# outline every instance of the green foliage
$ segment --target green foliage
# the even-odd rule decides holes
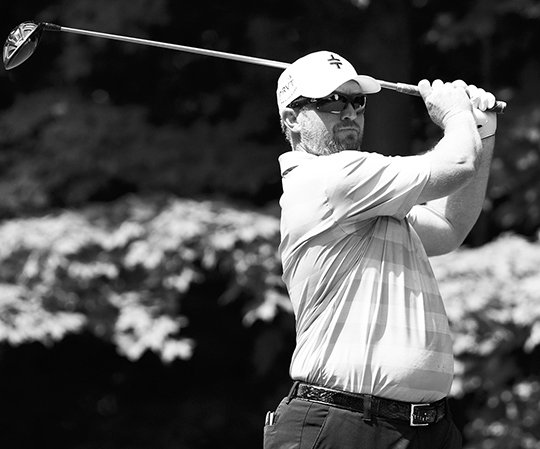
[[[288,360],[282,360],[288,327],[276,319],[284,313],[290,316],[291,307],[280,277],[281,271],[277,251],[279,236],[278,220],[272,215],[239,209],[216,202],[203,202],[160,196],[146,199],[132,197],[111,203],[86,207],[78,211],[63,211],[37,218],[14,219],[3,222],[0,232],[0,339],[14,346],[33,341],[51,344],[83,329],[116,346],[118,352],[131,360],[138,360],[148,351],[155,353],[165,362],[188,359],[199,350],[197,338],[190,335],[191,318],[201,322],[201,316],[184,314],[184,305],[199,287],[214,282],[217,275],[225,285],[218,297],[207,299],[214,304],[239,304],[243,325],[250,326],[266,321],[274,324],[262,328],[253,341],[251,360],[258,376],[267,375],[281,359],[279,372],[286,373]],[[532,448],[540,442],[540,411],[537,404],[540,397],[540,300],[540,245],[509,234],[478,249],[465,249],[433,259],[433,267],[440,284],[455,337],[456,373],[452,395],[464,405],[468,448]]]
[[[113,107],[96,92],[93,103],[70,91],[48,90],[19,97],[14,106],[0,117],[0,147],[6,163],[0,170],[0,194],[3,200],[0,206],[0,215],[11,216],[21,211],[45,210],[52,205],[79,206],[90,199],[110,200],[132,191],[147,192],[169,191],[182,196],[223,192],[242,197],[253,197],[268,180],[279,181],[275,147],[260,144],[254,148],[253,141],[245,137],[242,122],[223,122],[218,124],[198,123],[186,127],[160,126],[149,124],[146,111],[140,106]],[[246,120],[254,112],[245,109]],[[245,170],[244,166],[257,167],[257,170]]]
[[[508,117],[507,121],[502,120],[501,133],[497,140],[497,150],[492,166],[491,176],[486,207],[492,218],[502,229],[511,230],[529,236],[534,235],[540,226],[540,179],[538,175],[540,171],[540,105],[526,106],[525,97],[516,98],[515,109],[513,115]],[[530,81],[530,90],[540,89],[540,83],[535,79]],[[537,77],[531,73],[530,77]]]
[[[235,209],[219,203],[178,200],[176,196],[235,198],[259,204],[275,201],[281,192],[276,156],[286,150],[275,112],[274,88],[279,72],[266,68],[61,33],[49,33],[31,59],[13,72],[0,71],[0,217],[11,218],[0,226],[0,341],[15,345],[36,341],[49,345],[83,329],[112,344],[130,360],[140,360],[146,351],[156,352],[162,360],[187,359],[197,353],[199,340],[190,333],[193,323],[184,306],[198,298],[194,291],[220,278],[226,286],[212,302],[242,305],[241,321],[248,326],[264,320],[275,320],[291,309],[280,281],[277,220],[267,215]],[[379,78],[414,83],[421,78],[464,79],[492,90],[510,105],[500,121],[486,207],[473,235],[477,246],[507,231],[535,237],[540,226],[540,116],[538,100],[540,66],[538,26],[540,5],[538,0],[413,1],[333,0],[288,2],[286,8],[269,0],[214,2],[190,6],[183,2],[135,0],[3,2],[0,7],[4,36],[18,22],[33,19],[286,61],[320,48],[332,49],[350,58],[360,70]],[[468,448],[526,448],[539,446],[540,410],[539,246],[511,235],[474,250],[465,250],[433,260],[455,334],[456,372],[453,395],[465,405]],[[382,94],[370,101],[366,133],[377,151],[389,141],[389,128],[398,134],[399,154],[413,153],[427,149],[431,126],[419,99],[406,100],[417,106],[414,114],[391,114],[399,97]],[[277,362],[285,351],[285,325],[274,321],[255,338],[252,356],[257,373],[286,372],[288,360],[278,369]],[[413,124],[412,149],[403,133],[403,116]],[[53,206],[72,209],[35,218],[12,218],[48,213]],[[149,198],[154,192],[166,192],[174,196]],[[86,206],[93,201],[114,201],[109,204]],[[149,199],[123,197],[134,192]],[[404,35],[387,39],[390,30]]]
[[[190,358],[195,344],[191,339],[183,337],[182,330],[190,324],[181,311],[182,299],[194,284],[205,282],[210,273],[218,271],[228,279],[228,287],[219,301],[229,302],[243,295],[250,298],[245,307],[244,319],[247,324],[273,318],[279,309],[290,309],[289,303],[281,285],[279,263],[275,254],[279,229],[277,220],[270,216],[238,210],[216,203],[160,198],[145,200],[131,198],[111,205],[89,207],[77,212],[62,212],[44,217],[13,220],[0,226],[0,277],[2,296],[0,312],[0,338],[13,344],[31,341],[53,342],[63,337],[66,333],[89,330],[99,337],[115,343],[121,353],[132,359],[137,359],[147,350],[157,352],[164,361]]]
[[[435,0],[428,0],[418,3],[417,11],[422,20],[416,19],[422,29],[420,38],[424,46],[423,56],[417,60],[414,70],[418,77],[450,79],[462,79],[490,90],[500,99],[508,102],[508,108],[504,115],[499,116],[497,138],[484,216],[471,239],[477,245],[491,240],[495,236],[509,231],[531,237],[535,236],[540,226],[540,181],[537,175],[540,169],[540,112],[537,94],[540,90],[540,60],[537,53],[530,51],[540,45],[539,23],[540,19],[540,0],[477,0],[473,2],[461,1],[446,3]],[[424,148],[425,142],[421,141],[420,148]],[[433,57],[439,60],[433,64]]]
[[[469,448],[536,448],[540,443],[540,365],[538,361],[540,350],[540,245],[515,236],[508,235],[477,249],[462,250],[433,260],[433,265],[444,298],[454,334],[454,350],[456,357],[456,375],[453,386],[453,396],[466,397],[470,405],[467,411],[468,424],[464,432],[470,442]]]
[[[246,200],[259,206],[277,200],[281,190],[275,158],[287,148],[278,126],[273,89],[280,71],[241,63],[63,33],[46,33],[36,53],[23,65],[10,73],[0,72],[0,172],[1,216],[8,216],[55,207],[78,206],[92,200],[113,200],[127,193],[168,192],[178,196],[211,195]],[[315,49],[330,48],[348,57],[362,71],[384,79],[415,83],[419,78],[463,79],[490,89],[510,106],[500,118],[495,157],[482,226],[476,227],[469,242],[479,246],[507,230],[532,237],[540,226],[539,141],[540,128],[537,93],[540,89],[540,59],[531,49],[540,47],[538,28],[540,4],[539,0],[411,1],[351,1],[289,2],[286,9],[267,0],[246,5],[243,0],[204,3],[204,9],[177,2],[139,0],[108,2],[50,0],[44,4],[28,4],[24,8],[8,2],[0,8],[6,34],[18,22],[32,18],[66,25],[288,61]],[[371,100],[366,123],[366,143],[374,150],[406,154],[426,151],[430,144],[430,124],[421,101],[385,92]],[[415,105],[414,114],[402,105],[408,101]]]

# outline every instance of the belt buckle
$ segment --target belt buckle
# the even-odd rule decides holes
[[[424,403],[422,404],[411,404],[410,419],[410,426],[427,426],[431,423],[435,422],[437,413],[436,408],[432,407],[430,403]],[[420,407],[431,407],[431,410],[421,410]]]

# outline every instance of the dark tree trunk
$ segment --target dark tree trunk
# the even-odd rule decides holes
[[[415,84],[418,80],[411,80],[411,72],[412,60],[410,23],[411,9],[409,2],[398,0],[374,0],[368,10],[369,18],[366,22],[365,30],[362,34],[358,44],[369,62],[369,74],[380,80]],[[369,99],[366,121],[365,149],[391,155],[406,155],[411,153],[412,119],[412,102],[422,100],[384,89],[383,92]]]

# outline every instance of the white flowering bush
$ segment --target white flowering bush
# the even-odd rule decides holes
[[[96,335],[114,342],[120,353],[131,359],[137,359],[147,350],[158,353],[164,361],[189,358],[196,344],[192,339],[183,337],[182,329],[189,325],[188,319],[181,314],[182,299],[194,284],[205,282],[208,273],[219,271],[230,280],[219,301],[230,301],[242,294],[251,298],[245,307],[244,321],[248,324],[260,319],[269,320],[281,309],[289,309],[289,303],[281,283],[279,262],[276,254],[279,229],[278,219],[269,215],[239,210],[217,203],[189,201],[172,198],[155,198],[146,200],[131,198],[111,205],[92,206],[77,212],[60,212],[42,217],[11,220],[0,225],[0,340],[15,345],[28,341],[55,342],[68,333],[89,330]]]
[[[110,204],[89,206],[78,211],[61,211],[44,216],[10,220],[0,224],[0,340],[14,346],[33,341],[51,344],[70,334],[85,331],[114,344],[119,353],[131,360],[138,360],[147,350],[156,353],[165,363],[177,359],[188,360],[197,349],[197,343],[189,335],[190,317],[182,311],[187,299],[200,298],[197,287],[214,282],[216,275],[226,284],[210,302],[226,305],[235,302],[241,305],[240,321],[246,326],[274,320],[270,326],[262,326],[254,339],[253,352],[243,357],[253,361],[256,376],[269,372],[276,363],[284,363],[277,371],[286,373],[289,359],[281,356],[290,350],[285,345],[290,320],[275,320],[277,316],[290,318],[291,307],[281,280],[281,267],[277,252],[279,241],[279,221],[274,215],[238,209],[218,202],[185,200],[174,197],[137,198],[133,197]],[[479,248],[461,250],[432,260],[454,334],[456,365],[452,396],[464,414],[466,445],[467,449],[540,448],[540,244],[509,234]]]
[[[530,242],[518,236],[508,235],[477,249],[465,249],[431,260],[438,279],[454,334],[454,350],[456,357],[456,373],[452,394],[457,398],[462,398],[467,407],[467,424],[465,434],[469,442],[467,448],[490,449],[524,449],[540,447],[540,246],[538,242]]]

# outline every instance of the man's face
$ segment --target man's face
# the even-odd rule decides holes
[[[360,150],[363,137],[364,125],[364,109],[357,111],[349,102],[339,114],[319,111],[313,106],[309,105],[301,109],[298,113],[298,121],[301,126],[299,146],[307,152],[320,155],[331,154],[345,150]],[[358,84],[352,80],[338,87],[335,92],[350,95],[361,94]]]

